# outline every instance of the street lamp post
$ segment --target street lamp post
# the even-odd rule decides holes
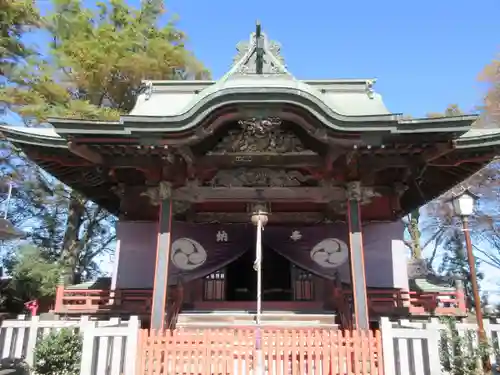
[[[462,223],[465,240],[468,264],[469,265],[472,291],[474,299],[476,319],[478,327],[478,336],[480,341],[487,344],[487,339],[485,334],[482,310],[475,261],[469,228],[469,218],[473,213],[478,197],[467,189],[462,192],[454,196],[450,199],[454,214],[456,216],[460,217]],[[485,369],[490,367],[489,362],[487,358],[483,358],[483,365]]]
[[[257,366],[255,373],[259,375],[264,374],[264,363],[262,353],[262,342],[260,326],[261,326],[262,304],[262,232],[268,220],[268,215],[263,206],[258,205],[254,209],[251,219],[252,223],[256,226],[257,230],[256,235],[256,253],[254,265],[254,269],[257,273],[257,282],[256,305],[256,314],[255,318],[256,326],[256,341],[255,346],[257,357]]]

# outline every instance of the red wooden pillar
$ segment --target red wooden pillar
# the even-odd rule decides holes
[[[366,284],[364,253],[362,230],[362,221],[360,209],[360,201],[362,197],[362,189],[359,181],[354,181],[347,184],[347,214],[349,233],[349,242],[350,252],[349,252],[351,284],[353,289],[355,328],[364,330],[369,329],[368,302]]]
[[[160,330],[164,328],[165,322],[166,307],[168,284],[168,270],[170,257],[171,239],[172,211],[172,202],[170,198],[162,200],[159,206],[159,212],[157,236],[157,250],[155,268],[154,283],[152,301],[150,328]]]

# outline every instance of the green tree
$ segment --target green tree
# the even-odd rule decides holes
[[[42,20],[44,29],[51,37],[50,52],[43,58],[30,58],[25,65],[16,65],[9,76],[9,84],[0,89],[0,100],[22,117],[28,126],[45,126],[49,117],[62,117],[88,119],[115,120],[132,109],[137,95],[142,89],[144,80],[159,79],[199,79],[208,77],[208,72],[202,65],[185,47],[186,35],[177,29],[172,18],[166,19],[163,1],[157,0],[143,1],[138,9],[131,7],[122,0],[99,2],[96,10],[86,7],[81,0],[52,0],[53,12]],[[103,251],[107,251],[113,239],[112,225],[114,218],[76,192],[50,186],[52,200],[61,204],[65,198],[64,210],[53,207],[43,212],[42,218],[44,230],[33,236],[33,240],[44,249],[60,244],[59,259],[64,266],[68,282],[77,282],[82,273],[96,267],[94,260]],[[61,217],[66,223],[63,234],[59,233]]]
[[[487,121],[482,122],[483,125],[487,127],[498,127],[500,123],[500,58],[498,57],[484,68],[480,75],[480,80],[488,85],[488,89],[485,98],[484,106],[485,106]]]
[[[40,17],[33,0],[0,0],[0,76],[8,76],[13,66],[28,57],[36,53],[22,41],[22,35],[27,31],[40,25]]]
[[[422,229],[422,224],[420,209],[416,209],[408,214],[404,221],[409,238],[404,244],[409,248],[412,259],[421,259],[423,251],[430,245],[434,243],[434,248],[428,261],[431,266],[436,255],[438,247],[441,243],[441,239],[446,231],[450,216],[443,199],[436,199],[427,206],[424,212],[427,216],[431,215],[432,219],[428,221],[426,226]],[[426,117],[433,118],[459,116],[464,114],[457,104],[451,104],[441,113],[428,113]],[[426,238],[423,242],[422,233],[426,234]]]
[[[454,228],[451,233],[442,245],[444,249],[444,253],[438,271],[448,277],[458,277],[464,281],[464,290],[466,298],[466,302],[468,310],[473,310],[475,305],[474,296],[472,290],[471,274],[464,242],[462,230]],[[479,271],[480,262],[476,258],[476,269],[478,281],[483,280],[484,274]]]
[[[16,291],[16,296],[23,301],[27,301],[35,299],[44,299],[53,297],[61,274],[61,268],[58,263],[47,257],[45,253],[34,247],[30,246],[25,246],[20,248],[7,264],[8,271],[11,276],[10,286]]]

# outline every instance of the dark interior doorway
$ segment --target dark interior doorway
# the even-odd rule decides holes
[[[293,297],[291,270],[291,262],[267,246],[263,246],[262,275],[262,300],[267,301],[291,301]],[[257,273],[253,268],[255,257],[255,251],[252,249],[243,254],[242,256],[228,266],[226,270],[226,298],[230,301],[255,301],[257,292]]]
[[[226,271],[226,297],[228,301],[253,301],[256,297],[256,289],[257,275],[253,268],[254,258],[254,254],[252,251],[248,251],[232,263],[227,266]]]

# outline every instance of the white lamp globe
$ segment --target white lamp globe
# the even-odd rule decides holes
[[[473,194],[470,191],[466,190],[465,191],[455,196],[451,200],[451,204],[455,215],[463,217],[467,217],[473,214],[476,200],[477,200],[477,196]]]

